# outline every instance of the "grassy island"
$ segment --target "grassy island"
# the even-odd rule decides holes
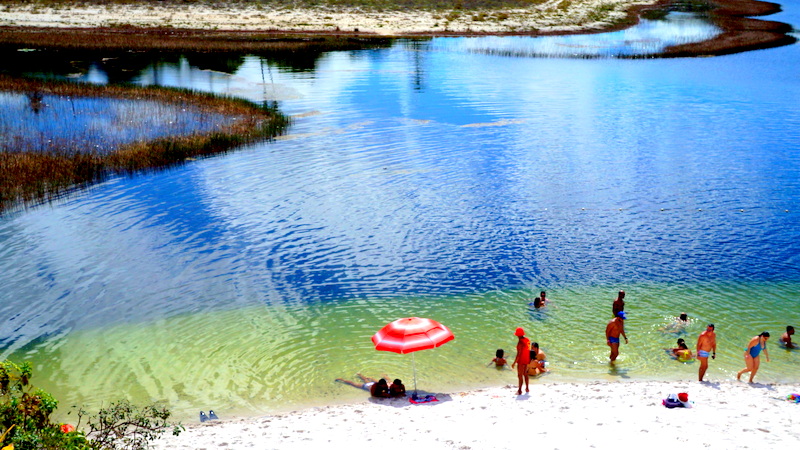
[[[25,142],[23,136],[11,136],[0,151],[0,212],[19,205],[51,200],[75,188],[96,182],[114,174],[128,174],[171,165],[185,160],[224,152],[243,144],[276,136],[288,125],[288,118],[277,111],[274,105],[259,105],[245,100],[229,98],[179,89],[114,85],[106,86],[15,78],[0,75],[0,92],[26,93],[33,109],[47,97],[121,99],[133,102],[147,101],[176,106],[182,110],[198,111],[216,118],[219,123],[210,123],[202,132],[162,136],[152,139],[140,139],[110,147],[72,145],[68,142],[41,146],[31,149],[29,145],[12,146],[14,142]]]

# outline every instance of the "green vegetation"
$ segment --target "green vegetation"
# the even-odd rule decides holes
[[[150,442],[170,428],[175,436],[184,429],[180,424],[170,424],[168,420],[171,414],[169,410],[156,404],[138,408],[125,401],[117,402],[93,415],[79,409],[77,426],[53,423],[50,417],[59,404],[50,394],[31,385],[32,367],[28,362],[19,365],[6,360],[0,364],[0,432],[0,447],[18,450],[100,450],[148,448]],[[80,429],[82,419],[87,419],[88,434]]]
[[[198,93],[187,90],[150,87],[122,86],[104,86],[15,78],[0,75],[0,91],[10,91],[76,97],[80,96],[152,100],[194,108],[232,118],[229,122],[208,133],[160,138],[144,142],[134,142],[123,145],[111,152],[57,148],[34,151],[0,151],[0,212],[21,204],[29,204],[50,200],[76,189],[104,179],[111,174],[127,174],[169,166],[186,160],[225,152],[243,144],[276,136],[288,126],[288,118],[278,112],[275,105],[259,105],[243,100]]]

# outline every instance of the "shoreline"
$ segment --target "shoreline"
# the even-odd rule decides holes
[[[439,11],[363,11],[358,8],[275,9],[269,11],[239,4],[224,10],[216,6],[151,6],[112,4],[107,6],[39,7],[35,5],[10,5],[0,10],[0,45],[23,45],[59,48],[164,49],[191,49],[197,51],[222,51],[236,49],[245,51],[272,50],[279,46],[286,48],[301,48],[311,40],[328,38],[350,40],[346,45],[395,38],[420,38],[470,36],[545,36],[604,33],[621,30],[637,24],[644,13],[663,10],[674,0],[621,0],[599,13],[595,12],[606,4],[585,0],[565,13],[546,8],[552,1],[526,9],[468,10],[446,13]],[[780,4],[751,0],[702,0],[707,3],[709,20],[723,32],[711,40],[669,47],[659,57],[714,56],[782,46],[797,42],[790,24],[753,18],[770,15],[782,10]],[[130,40],[131,35],[143,39]]]
[[[315,445],[394,449],[417,445],[423,448],[514,448],[534,442],[545,448],[613,448],[651,445],[655,442],[677,444],[684,448],[777,448],[795,443],[800,437],[800,430],[795,425],[800,418],[800,404],[786,400],[787,394],[800,392],[800,384],[751,384],[733,381],[691,382],[626,381],[619,382],[551,383],[533,381],[528,395],[516,396],[516,385],[437,394],[437,402],[413,404],[406,399],[366,399],[356,403],[309,408],[259,417],[225,419],[224,412],[216,411],[222,420],[185,424],[186,430],[179,436],[165,436],[154,442],[154,448],[167,450],[225,448],[306,448]],[[687,392],[692,408],[665,408],[660,401],[669,394]]]

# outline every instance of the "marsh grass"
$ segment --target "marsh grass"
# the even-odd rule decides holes
[[[36,92],[52,96],[89,97],[155,101],[182,106],[188,105],[210,114],[233,119],[222,121],[221,125],[208,132],[163,137],[123,144],[108,152],[102,152],[91,149],[78,149],[68,143],[37,151],[22,151],[11,149],[0,151],[0,212],[21,206],[48,201],[116,174],[128,174],[157,169],[177,164],[190,158],[197,158],[225,152],[244,144],[273,137],[281,133],[289,123],[288,118],[278,112],[274,104],[257,105],[249,101],[194,92],[189,90],[153,87],[88,85],[75,83],[13,78],[0,75],[0,91],[31,93]]]
[[[176,29],[168,28],[145,28],[122,25],[124,26],[90,29],[63,29],[55,33],[49,28],[19,27],[0,27],[0,46],[8,48],[22,46],[33,48],[113,50],[136,51],[229,52],[245,53],[250,52],[265,52],[330,51],[353,50],[388,46],[391,42],[390,38],[338,35],[329,33],[316,35],[312,33],[297,34],[282,32],[248,32]]]

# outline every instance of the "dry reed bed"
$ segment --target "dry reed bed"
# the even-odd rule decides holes
[[[299,34],[280,32],[215,31],[162,28],[145,28],[125,26],[110,28],[53,29],[45,27],[0,27],[0,46],[25,46],[33,48],[41,48],[146,51],[230,52],[336,51],[383,47],[391,44],[391,38],[374,36],[370,37],[331,33],[324,34],[312,33]]]
[[[44,152],[22,152],[8,151],[0,152],[0,213],[19,206],[55,199],[77,188],[99,181],[112,174],[128,174],[172,165],[188,159],[222,153],[244,144],[273,137],[282,132],[289,123],[287,117],[279,113],[275,107],[257,105],[247,101],[178,89],[126,86],[103,86],[16,78],[0,75],[0,91],[39,93],[44,95],[82,97],[98,97],[154,101],[196,108],[206,112],[234,118],[230,123],[219,126],[211,132],[154,139],[149,141],[126,144],[107,154],[101,154],[93,151],[77,152],[56,149]]]

